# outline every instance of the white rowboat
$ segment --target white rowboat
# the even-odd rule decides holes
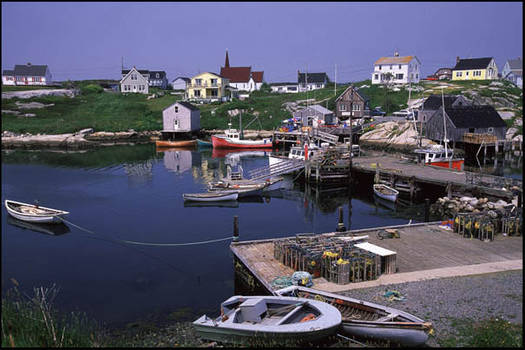
[[[238,193],[229,191],[228,192],[222,191],[215,191],[217,192],[199,193],[187,194],[183,194],[184,201],[195,201],[204,202],[225,201],[233,201],[238,199]]]
[[[297,341],[301,342],[317,340],[334,334],[341,325],[341,314],[334,306],[318,301],[295,297],[273,296],[233,296],[221,304],[221,316],[214,319],[204,315],[192,323],[201,338],[229,343],[254,345],[259,343],[263,344],[267,342],[273,345],[283,342]]]
[[[5,206],[9,214],[14,217],[20,220],[28,222],[37,223],[58,223],[62,221],[60,216],[69,214],[69,212],[40,206],[36,205],[19,202],[10,200],[5,200]]]
[[[383,184],[374,184],[373,186],[374,194],[383,199],[388,200],[392,202],[396,202],[399,191],[395,190],[395,189]]]

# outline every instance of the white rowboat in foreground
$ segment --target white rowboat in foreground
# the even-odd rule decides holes
[[[36,205],[19,202],[10,200],[5,200],[5,206],[9,214],[14,217],[20,220],[28,222],[37,223],[57,223],[62,222],[60,216],[69,214],[69,212],[40,206]]]

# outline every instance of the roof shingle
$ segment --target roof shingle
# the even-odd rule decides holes
[[[400,56],[396,56],[392,57],[382,57],[377,60],[374,64],[376,65],[381,64],[407,64],[415,57],[413,56],[404,56],[398,57]]]
[[[460,70],[481,69],[486,69],[491,61],[493,57],[486,57],[484,58],[464,59],[460,59],[459,61],[453,69],[454,70]]]
[[[45,76],[47,68],[47,65],[34,65],[28,64],[26,65],[15,65],[14,71],[14,75],[17,76]]]
[[[446,113],[457,128],[477,128],[500,127],[506,127],[506,124],[496,110],[491,106],[486,105],[482,106],[456,107],[457,108],[446,109]]]

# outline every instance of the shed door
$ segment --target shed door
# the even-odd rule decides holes
[[[180,120],[176,119],[174,121],[174,129],[177,130],[179,129],[180,123],[179,125],[179,121]]]

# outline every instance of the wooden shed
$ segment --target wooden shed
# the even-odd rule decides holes
[[[195,106],[187,102],[177,101],[163,110],[163,129],[161,132],[164,140],[176,138],[177,134],[190,133],[197,133],[200,129],[200,110]]]
[[[445,108],[446,133],[447,139],[453,142],[462,142],[464,133],[485,134],[490,134],[496,136],[498,140],[504,140],[507,128],[506,124],[496,110],[492,106],[484,105],[482,106],[466,106],[450,108],[450,109]],[[440,141],[444,139],[444,126],[443,110],[441,106],[427,121],[425,128],[425,136],[431,140]]]
[[[380,269],[380,274],[392,274],[396,272],[396,256],[397,256],[396,252],[389,250],[367,242],[361,243],[354,245],[359,248],[370,252],[379,256],[381,260]]]

